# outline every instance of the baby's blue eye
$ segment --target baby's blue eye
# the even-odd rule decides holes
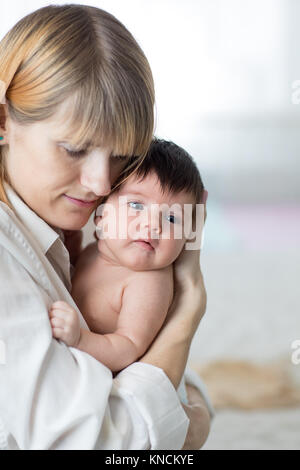
[[[169,222],[173,224],[176,223],[177,220],[176,220],[174,215],[169,215],[168,217],[167,215],[167,220],[169,220]]]
[[[143,210],[143,205],[142,203],[134,202],[129,202],[129,206],[136,210]]]

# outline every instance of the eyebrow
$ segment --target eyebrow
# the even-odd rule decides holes
[[[137,196],[141,198],[145,198],[150,197],[146,194],[142,194],[140,191],[136,190],[131,190],[125,189],[124,193],[125,192],[128,195]],[[122,193],[122,190],[120,190],[120,193]]]
[[[126,193],[129,193],[134,195],[138,195],[142,196],[143,195],[139,192],[141,191],[135,190],[130,190],[126,189],[126,191],[124,188],[123,191],[125,190]],[[122,189],[119,191],[122,192]]]

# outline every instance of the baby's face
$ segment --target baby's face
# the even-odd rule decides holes
[[[156,175],[150,172],[142,181],[137,180],[134,175],[125,182],[119,191],[110,195],[103,207],[101,220],[97,223],[101,231],[101,238],[98,243],[99,251],[115,263],[129,268],[136,271],[156,269],[160,269],[173,263],[182,250],[188,236],[190,227],[184,222],[191,221],[191,213],[195,201],[193,195],[184,191],[174,194],[167,191],[163,193]],[[184,207],[189,204],[185,219],[184,217]]]

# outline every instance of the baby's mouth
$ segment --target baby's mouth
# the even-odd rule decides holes
[[[150,240],[140,239],[133,241],[143,248],[149,251],[153,251],[154,249],[154,248]]]

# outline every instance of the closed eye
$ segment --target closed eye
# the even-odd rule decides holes
[[[77,150],[79,151],[73,151],[65,148],[65,150],[68,154],[69,155],[74,158],[80,158],[86,155],[87,153],[87,149]]]
[[[71,156],[75,158],[79,158],[85,156],[87,153],[87,149],[83,149],[75,151],[65,148],[66,152]],[[120,155],[117,156],[112,156],[113,161],[124,161],[129,157]]]

